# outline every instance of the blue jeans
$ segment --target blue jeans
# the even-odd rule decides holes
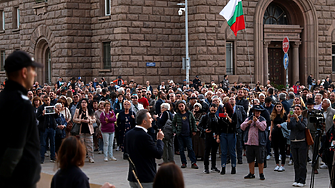
[[[227,157],[227,153],[229,149],[229,151],[231,160],[231,163],[232,167],[236,167],[236,155],[235,151],[236,139],[235,133],[221,133],[220,137],[221,153],[221,166],[224,167],[226,166]]]
[[[192,147],[192,141],[190,136],[184,136],[178,135],[179,148],[181,160],[182,164],[187,164],[186,157],[185,158],[184,148],[187,147],[188,151],[188,156],[190,159],[192,164],[195,163],[196,163],[196,159],[195,154]]]
[[[50,140],[50,158],[51,160],[55,160],[55,129],[51,128],[45,128],[47,129],[43,132],[40,131],[40,140],[41,148],[40,152],[41,158],[41,162],[44,162],[44,155],[46,151],[47,146],[46,145],[46,141],[48,137]]]
[[[104,146],[103,147],[104,156],[105,158],[109,157],[109,158],[113,157],[113,146],[114,136],[114,132],[112,133],[102,133]]]

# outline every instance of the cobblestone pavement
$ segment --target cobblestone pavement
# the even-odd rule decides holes
[[[286,171],[282,172],[278,172],[274,171],[275,163],[272,157],[268,162],[268,168],[264,169],[264,173],[266,178],[264,181],[259,180],[258,169],[255,169],[256,179],[246,180],[243,178],[248,172],[248,165],[246,162],[246,158],[243,158],[243,164],[237,164],[237,173],[233,175],[229,173],[231,168],[230,163],[227,167],[225,176],[218,173],[203,174],[203,161],[198,161],[199,169],[191,169],[189,161],[187,168],[182,169],[186,186],[188,188],[212,188],[227,187],[231,188],[248,187],[265,187],[284,188],[292,187],[294,176],[293,166],[285,165]],[[103,162],[103,154],[99,154],[95,151],[95,163],[88,163],[88,159],[82,169],[90,179],[90,183],[102,185],[105,182],[109,182],[113,184],[118,188],[124,188],[129,187],[127,182],[128,166],[128,162],[121,157],[121,152],[115,150],[114,155],[118,160],[118,161]],[[329,186],[328,169],[319,169],[319,174],[315,174],[315,188],[325,188]],[[50,162],[46,158],[45,162],[42,166],[42,173],[54,175],[55,164]],[[307,176],[306,187],[310,187],[311,171],[311,165],[308,163],[308,172]],[[180,165],[180,156],[176,154],[175,160],[178,165]],[[217,166],[220,165],[220,157],[217,160]],[[162,160],[157,160],[157,164],[162,162]]]

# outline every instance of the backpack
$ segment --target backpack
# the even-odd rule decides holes
[[[172,126],[172,121],[170,117],[170,112],[167,112],[168,116],[168,118],[162,129],[162,130],[164,134],[164,139],[168,140],[172,138],[173,138],[173,134],[174,134]]]

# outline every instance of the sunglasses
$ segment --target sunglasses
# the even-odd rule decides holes
[[[147,93],[147,95],[152,95],[149,93]]]

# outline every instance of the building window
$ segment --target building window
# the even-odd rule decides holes
[[[103,42],[103,68],[106,69],[110,69],[111,67],[111,51],[110,42]]]
[[[1,55],[1,65],[0,70],[3,71],[4,71],[5,58],[6,58],[5,54],[5,50],[2,50],[0,51]]]
[[[335,44],[333,44],[332,47],[332,72],[335,73]]]
[[[0,12],[1,20],[0,18],[1,22],[1,30],[4,31],[5,29],[5,15],[4,10],[1,10]]]
[[[13,16],[13,29],[19,29],[20,23],[20,11],[18,7],[14,7]]]
[[[105,14],[106,16],[111,15],[111,0],[105,0]]]
[[[283,8],[282,8],[276,4],[275,3],[271,3],[267,8],[264,14],[263,20],[264,24],[271,24],[280,25],[284,25],[288,24],[287,15]]]
[[[235,74],[234,73],[234,46],[233,42],[227,42],[226,45],[226,74],[231,75]]]

